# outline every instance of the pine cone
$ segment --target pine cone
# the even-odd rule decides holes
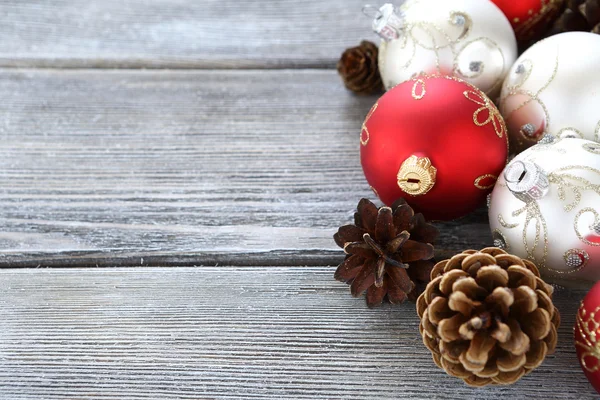
[[[334,236],[334,240],[347,254],[346,259],[338,266],[334,278],[351,285],[351,294],[356,297],[367,291],[366,300],[369,307],[378,306],[386,298],[392,304],[402,303],[408,298],[414,301],[429,281],[429,277],[433,264],[434,248],[430,243],[435,241],[438,235],[438,229],[426,222],[422,214],[415,214],[412,208],[402,199],[396,202],[392,207],[382,207],[378,209],[373,203],[363,198],[359,203],[354,217],[355,221],[354,225],[342,226]]]
[[[480,251],[469,250],[436,264],[431,273],[432,280],[417,301],[417,311],[421,319],[420,329],[424,343],[432,353],[435,363],[450,375],[461,378],[468,384],[474,386],[484,386],[488,384],[509,384],[515,382],[541,364],[546,355],[554,351],[557,343],[557,331],[560,321],[560,316],[551,299],[553,288],[541,280],[536,266],[531,262],[509,254],[497,248],[487,248]]]
[[[358,94],[370,94],[380,92],[384,89],[378,67],[378,48],[374,43],[367,41],[362,41],[359,46],[346,49],[342,55],[337,65],[337,69],[342,78],[347,89]]]
[[[574,31],[586,31],[596,33],[600,33],[600,0],[568,0],[564,11],[560,17],[555,22],[547,36],[549,36],[560,33]]]

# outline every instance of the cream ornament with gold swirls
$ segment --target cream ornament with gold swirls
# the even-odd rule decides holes
[[[500,9],[490,1],[474,0],[407,0],[392,16],[391,23],[385,26],[383,22],[391,16],[382,8],[382,12],[377,14],[373,27],[383,39],[379,51],[379,67],[382,79],[387,89],[408,80],[421,73],[454,75],[474,85],[490,96],[498,96],[504,78],[517,56],[517,45],[514,33],[510,24]],[[399,33],[390,36],[385,30],[391,27]]]
[[[564,280],[580,280],[594,282],[600,280],[600,144],[582,139],[556,139],[548,135],[542,142],[516,156],[505,169],[498,180],[489,200],[489,218],[495,245],[510,253],[535,262],[542,274],[558,283]]]
[[[600,142],[600,75],[599,71],[600,59],[600,35],[584,32],[570,32],[552,36],[537,43],[523,53],[512,68],[503,85],[500,104],[500,110],[506,122],[509,131],[512,150],[517,152],[533,145],[547,133],[557,137],[578,137]]]

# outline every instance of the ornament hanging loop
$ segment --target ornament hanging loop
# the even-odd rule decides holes
[[[528,161],[515,160],[505,170],[504,175],[508,188],[512,193],[516,197],[523,202],[527,203],[541,199],[549,192],[549,181],[545,172],[535,163]]]
[[[382,14],[379,8],[373,5],[368,4],[364,6],[363,6],[362,10],[363,14],[369,18],[374,20],[382,17]]]
[[[379,35],[383,40],[388,41],[398,39],[403,28],[404,22],[403,14],[397,10],[397,9],[392,3],[387,3],[382,6],[378,8],[378,7],[371,5],[365,5],[362,9],[363,14],[372,19],[372,30]]]

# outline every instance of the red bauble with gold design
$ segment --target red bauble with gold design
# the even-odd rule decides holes
[[[515,32],[518,41],[522,43],[537,39],[547,30],[550,24],[559,14],[564,4],[564,0],[492,0],[503,12],[511,23]]]
[[[428,76],[422,75],[396,86],[383,95],[371,109],[363,124],[361,134],[361,162],[367,180],[374,191],[385,204],[390,205],[399,198],[404,198],[416,211],[424,214],[429,220],[451,220],[466,215],[483,203],[506,163],[508,151],[507,131],[503,120],[494,104],[485,94],[475,87],[459,79],[445,76]]]
[[[575,326],[574,329],[575,345],[578,359],[587,378],[599,394],[600,392],[600,282],[597,282],[592,288],[585,297],[577,313]]]

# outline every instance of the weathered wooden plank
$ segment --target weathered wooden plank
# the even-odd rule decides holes
[[[0,73],[0,96],[5,99],[0,131],[0,266],[154,265],[230,263],[241,264],[314,264],[338,262],[340,253],[331,238],[339,225],[349,223],[359,198],[373,196],[363,177],[359,162],[359,126],[375,98],[350,96],[342,87],[334,71],[311,70],[253,71],[178,71],[5,70]],[[443,227],[440,248],[449,252],[489,245],[490,239],[483,209],[477,215]]]
[[[114,0],[92,1],[63,0],[48,2],[17,0],[1,0],[0,7],[3,23],[0,30],[0,66],[115,68],[207,68],[332,67],[344,48],[358,44],[362,38],[375,38],[370,29],[370,21],[361,14],[362,0],[341,1],[291,0],[244,1],[240,2],[216,0],[195,1],[181,0]]]
[[[555,299],[563,318],[557,351],[537,370],[511,387],[473,389],[447,376],[435,366],[418,333],[418,319],[413,304],[369,310],[362,299],[351,298],[346,285],[333,281],[331,267],[291,267],[217,268],[198,268],[36,269],[0,270],[0,399],[160,398],[164,399],[287,398],[291,399],[468,399],[593,399],[595,395],[578,365],[572,341],[574,317],[583,292],[558,290]]]

